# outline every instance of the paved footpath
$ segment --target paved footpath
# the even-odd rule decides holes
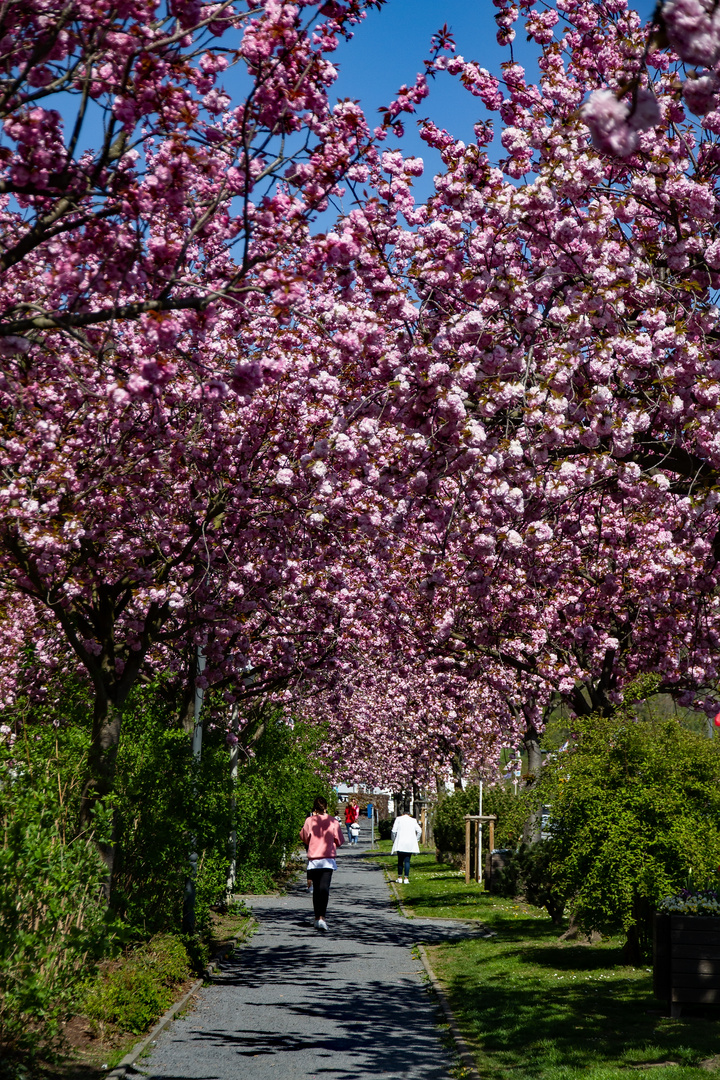
[[[331,889],[327,935],[314,930],[311,902],[302,877],[284,897],[249,897],[260,926],[252,939],[224,964],[214,983],[200,990],[196,1007],[161,1034],[151,1056],[138,1063],[134,1074],[158,1080],[408,1080],[449,1080],[450,1059],[439,1038],[437,1005],[423,983],[421,964],[410,952],[417,940],[432,944],[469,935],[468,926],[439,920],[406,919],[395,911],[381,868],[360,857],[369,849],[365,833],[359,845],[341,847]]]

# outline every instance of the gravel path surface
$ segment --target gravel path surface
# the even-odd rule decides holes
[[[314,930],[311,898],[304,888],[304,877],[283,897],[248,897],[260,926],[250,942],[224,963],[214,983],[199,991],[197,1007],[162,1033],[150,1057],[136,1064],[136,1073],[157,1080],[375,1080],[448,1080],[450,1060],[438,1037],[436,1003],[423,984],[420,964],[410,952],[417,940],[432,944],[470,934],[468,927],[440,920],[407,920],[395,911],[380,867],[361,858],[368,849],[369,835],[363,835],[361,844],[341,848],[331,888],[327,935]]]

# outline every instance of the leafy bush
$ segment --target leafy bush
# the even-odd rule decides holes
[[[137,689],[127,704],[118,756],[114,796],[96,814],[92,833],[78,834],[79,809],[91,720],[87,688],[75,680],[56,681],[41,704],[24,699],[2,718],[5,739],[0,738],[0,1056],[27,1053],[52,1045],[92,965],[116,951],[119,944],[180,926],[192,838],[199,857],[196,884],[196,924],[200,931],[210,928],[209,909],[225,897],[234,811],[238,827],[238,890],[265,892],[274,887],[274,876],[296,848],[298,831],[317,794],[329,795],[328,786],[318,775],[317,746],[321,733],[304,726],[292,727],[274,713],[266,714],[233,786],[224,731],[206,730],[201,762],[193,761],[189,736],[177,726],[177,702],[161,682]],[[171,1001],[175,975],[140,951],[127,962],[113,966],[107,980],[85,993],[90,1014],[112,1020],[132,1031],[142,1031]],[[107,873],[96,848],[112,838],[117,843],[110,916],[102,888]],[[207,962],[207,949],[200,937],[188,938],[178,977],[181,982],[189,960],[197,971]],[[7,731],[21,733],[13,746]]]
[[[523,845],[515,852],[511,854],[506,865],[499,873],[496,889],[500,895],[513,897],[522,895],[530,903],[538,907],[545,907],[555,925],[561,924],[567,897],[555,876],[554,855],[554,842],[546,840],[532,845]]]
[[[112,928],[106,917],[106,906],[101,889],[106,870],[96,851],[95,841],[108,841],[111,831],[110,808],[96,817],[94,835],[78,835],[75,828],[79,790],[76,767],[85,746],[72,735],[63,747],[63,735],[52,728],[26,732],[12,748],[7,741],[0,743],[0,995],[0,1042],[8,1052],[33,1052],[53,1045],[78,983],[85,975],[88,963],[105,953]]]
[[[381,819],[378,823],[379,836],[381,840],[388,840],[391,838],[392,826],[392,821],[389,819]]]
[[[190,976],[190,961],[184,943],[172,934],[160,934],[122,959],[114,962],[87,986],[81,1005],[84,1014],[98,1024],[110,1023],[125,1031],[140,1035],[157,1020],[173,1001],[177,987]]]
[[[249,866],[244,864],[237,867],[234,889],[238,893],[261,895],[271,893],[276,887],[276,883],[272,874],[269,870],[256,866]]]
[[[476,785],[446,796],[439,802],[434,819],[434,831],[436,846],[442,852],[463,853],[465,849],[465,814],[478,814],[479,791]],[[522,826],[528,811],[523,797],[514,795],[512,788],[502,785],[483,788],[483,814],[496,814],[495,841],[497,847],[514,847],[522,831]]]
[[[720,860],[720,748],[716,742],[684,729],[674,720],[639,719],[631,710],[621,710],[608,720],[597,716],[574,721],[577,737],[570,749],[546,764],[541,786],[542,801],[551,804],[552,852],[550,874],[560,892],[572,898],[571,905],[577,924],[585,930],[612,931],[622,929],[627,933],[626,956],[637,963],[650,952],[652,913],[663,897],[679,892],[691,874],[697,882],[711,881]]]
[[[266,893],[276,888],[275,878],[298,845],[298,833],[317,795],[331,796],[328,783],[319,776],[316,750],[322,733],[310,725],[287,723],[277,710],[260,709],[249,730],[254,740],[250,751],[241,751],[236,785],[231,781],[229,756],[223,731],[205,731],[200,764],[193,761],[189,736],[175,726],[175,701],[164,701],[161,685],[138,690],[128,703],[117,767],[116,796],[120,822],[119,847],[112,902],[117,911],[141,934],[180,926],[191,840],[194,836],[198,858],[195,909],[197,930],[208,929],[210,909],[224,899],[229,869],[231,832],[234,823],[237,837],[235,892]]]
[[[322,795],[329,800],[330,792],[329,784],[318,772],[317,748],[323,733],[316,727],[301,722],[291,726],[277,713],[269,712],[264,716],[262,732],[253,747],[253,756],[239,768],[236,795],[237,863],[238,868],[237,891],[252,891],[242,888],[240,884],[256,881],[272,883],[273,876],[279,872],[299,844],[299,831],[317,796]]]
[[[188,734],[177,726],[176,701],[164,697],[162,684],[157,683],[137,690],[128,702],[123,721],[123,733],[118,754],[115,787],[118,827],[118,846],[111,901],[113,907],[140,938],[165,929],[180,929],[192,838],[198,855],[195,910],[197,931],[203,932],[209,925],[209,910],[224,896],[229,860],[229,840],[232,823],[232,785],[227,748],[221,731],[205,732],[201,760],[195,762]]]

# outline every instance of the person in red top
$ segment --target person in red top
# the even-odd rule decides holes
[[[348,837],[348,841],[352,843],[352,838],[349,827],[359,819],[359,808],[356,802],[354,800],[348,802],[345,811],[345,821]]]
[[[335,856],[338,847],[345,843],[339,821],[327,813],[327,801],[319,796],[314,802],[312,815],[307,818],[300,832],[300,838],[307,851],[308,857],[307,877],[313,884],[313,904],[315,919],[315,928],[322,931],[327,931],[328,927],[325,920],[333,871],[337,868]]]

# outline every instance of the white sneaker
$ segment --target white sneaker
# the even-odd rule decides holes
[[[409,878],[405,877],[407,878],[404,878],[404,882],[405,884],[409,884]]]
[[[323,918],[319,918],[316,923],[316,929],[323,931],[328,931],[328,926],[326,922]]]
[[[402,883],[403,879],[401,877],[397,877],[396,882],[398,883]]]
[[[315,929],[319,929],[319,920],[315,919],[314,922],[314,927]]]

